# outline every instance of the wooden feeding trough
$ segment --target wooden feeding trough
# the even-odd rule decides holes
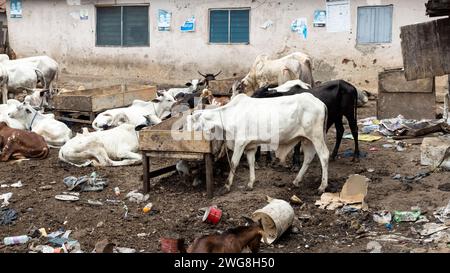
[[[185,131],[181,129],[185,122],[186,114],[170,118],[152,127],[142,129],[139,133],[139,148],[142,152],[143,156],[143,189],[145,193],[150,192],[150,179],[172,171],[176,170],[175,165],[166,167],[156,170],[150,171],[150,158],[158,158],[175,159],[195,161],[204,161],[206,172],[206,185],[208,197],[212,199],[213,193],[213,164],[214,156],[219,154],[221,147],[222,141],[213,139],[207,132],[199,131]]]
[[[124,84],[107,87],[97,88],[85,90],[81,90],[65,93],[55,96],[53,101],[55,109],[56,119],[91,124],[97,113],[110,109],[129,106],[136,99],[147,101],[154,99],[156,96],[156,87],[147,85],[129,85]],[[88,117],[84,119],[81,117]]]

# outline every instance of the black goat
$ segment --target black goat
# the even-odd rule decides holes
[[[359,156],[358,138],[357,115],[357,102],[358,96],[356,88],[351,84],[343,80],[335,80],[324,83],[312,89],[304,89],[299,86],[293,86],[288,92],[278,92],[275,90],[269,90],[270,87],[266,86],[259,89],[254,93],[252,97],[259,98],[266,98],[282,96],[286,96],[308,92],[320,99],[327,107],[328,111],[328,115],[326,131],[334,124],[336,129],[336,141],[334,149],[331,155],[331,159],[335,159],[337,155],[344,131],[342,119],[344,115],[348,121],[355,143],[354,156],[353,161]],[[293,160],[294,166],[300,166],[300,145],[298,144],[294,150],[294,156]]]

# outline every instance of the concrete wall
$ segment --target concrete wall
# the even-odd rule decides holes
[[[198,77],[196,71],[212,72],[224,70],[222,77],[231,77],[234,73],[245,75],[256,56],[261,53],[267,53],[275,57],[284,55],[293,51],[301,51],[311,55],[314,61],[314,75],[317,80],[326,80],[340,78],[346,79],[361,88],[376,91],[378,71],[385,67],[402,66],[402,61],[399,35],[401,26],[430,20],[425,14],[424,0],[351,0],[351,32],[328,33],[326,29],[312,27],[314,9],[326,9],[326,0],[271,0],[263,1],[241,0],[103,0],[81,0],[81,5],[68,5],[75,0],[23,0],[23,18],[19,19],[9,18],[10,40],[12,47],[19,56],[46,54],[56,59],[61,65],[64,71],[71,73],[129,77],[145,79],[158,83],[184,83],[188,78]],[[150,47],[95,47],[95,4],[125,4],[128,3],[150,3]],[[208,44],[208,8],[250,7],[250,45],[220,45]],[[357,7],[367,5],[385,5],[394,4],[392,43],[376,45],[356,45]],[[158,32],[157,27],[157,9],[165,9],[172,12],[172,30],[168,32]],[[309,34],[306,41],[290,30],[290,23],[297,17],[306,17],[308,21]],[[193,15],[196,17],[196,33],[181,33],[179,29],[185,19]],[[88,10],[89,20],[80,20],[77,15],[81,9]],[[275,24],[266,30],[259,27],[269,18]],[[344,59],[354,60],[345,64]]]

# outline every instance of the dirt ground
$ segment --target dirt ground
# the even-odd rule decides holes
[[[437,172],[414,183],[407,183],[392,179],[393,174],[412,175],[428,168],[420,166],[420,145],[409,145],[404,152],[398,152],[393,148],[387,149],[382,147],[388,140],[384,138],[373,143],[360,142],[361,150],[368,154],[356,164],[349,158],[340,158],[329,163],[329,192],[338,192],[350,174],[361,174],[370,178],[366,201],[370,210],[365,212],[341,213],[317,208],[314,204],[320,197],[317,192],[321,175],[320,164],[316,157],[299,188],[294,188],[291,184],[297,174],[287,169],[262,166],[256,173],[257,181],[254,186],[254,190],[249,192],[244,190],[248,177],[248,169],[240,165],[231,192],[220,197],[217,193],[226,181],[226,176],[215,176],[215,198],[207,199],[204,184],[197,187],[182,183],[176,173],[157,179],[153,179],[149,202],[153,203],[158,214],[145,214],[141,211],[145,203],[137,204],[124,199],[127,192],[142,189],[142,166],[112,167],[96,168],[92,167],[78,168],[58,161],[58,150],[52,149],[49,157],[44,160],[0,163],[0,184],[10,184],[21,180],[24,186],[20,188],[1,188],[0,193],[13,192],[9,207],[14,209],[20,214],[13,225],[0,226],[0,237],[27,234],[31,227],[45,228],[48,233],[59,229],[72,230],[70,238],[79,240],[83,252],[91,252],[96,242],[106,238],[118,246],[133,248],[140,252],[160,252],[160,237],[177,236],[185,239],[188,245],[197,236],[223,230],[245,223],[241,216],[250,216],[255,210],[266,206],[266,196],[288,200],[294,194],[304,201],[304,205],[293,205],[296,217],[293,224],[295,228],[287,231],[271,246],[262,245],[260,252],[299,252],[368,252],[367,243],[374,240],[380,243],[382,252],[449,252],[447,245],[420,242],[421,237],[414,230],[420,230],[423,224],[407,223],[394,223],[392,231],[372,221],[372,212],[380,210],[409,210],[413,206],[419,206],[430,221],[434,221],[433,211],[447,204],[450,198],[450,192],[438,190],[438,186],[449,182],[449,173]],[[109,186],[100,192],[84,192],[80,194],[80,200],[75,202],[57,201],[54,196],[68,190],[63,183],[63,177],[87,175],[94,171],[109,179]],[[216,204],[224,213],[221,222],[215,226],[202,222],[198,209]],[[358,109],[358,119],[375,115],[376,111],[375,101],[371,101],[364,107]],[[3,246],[0,241],[0,252],[28,252],[28,245]],[[382,241],[378,236],[395,234],[410,238],[396,241]],[[125,209],[120,205],[108,203],[107,199],[123,199],[128,208],[128,217],[124,219]],[[335,131],[331,129],[328,134],[328,145],[331,151],[334,144]],[[343,139],[340,152],[353,147],[353,141]],[[87,203],[87,199],[102,201],[103,206],[94,206]],[[119,198],[114,195],[114,187],[119,187],[121,191]],[[34,244],[46,244],[46,239],[41,239]],[[158,167],[153,160],[152,168]],[[369,150],[376,147],[376,151]]]

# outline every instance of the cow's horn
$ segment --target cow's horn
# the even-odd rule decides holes
[[[199,71],[197,71],[201,76],[205,77],[207,76],[203,74]]]
[[[222,72],[221,70],[216,74],[213,76],[216,77]]]

